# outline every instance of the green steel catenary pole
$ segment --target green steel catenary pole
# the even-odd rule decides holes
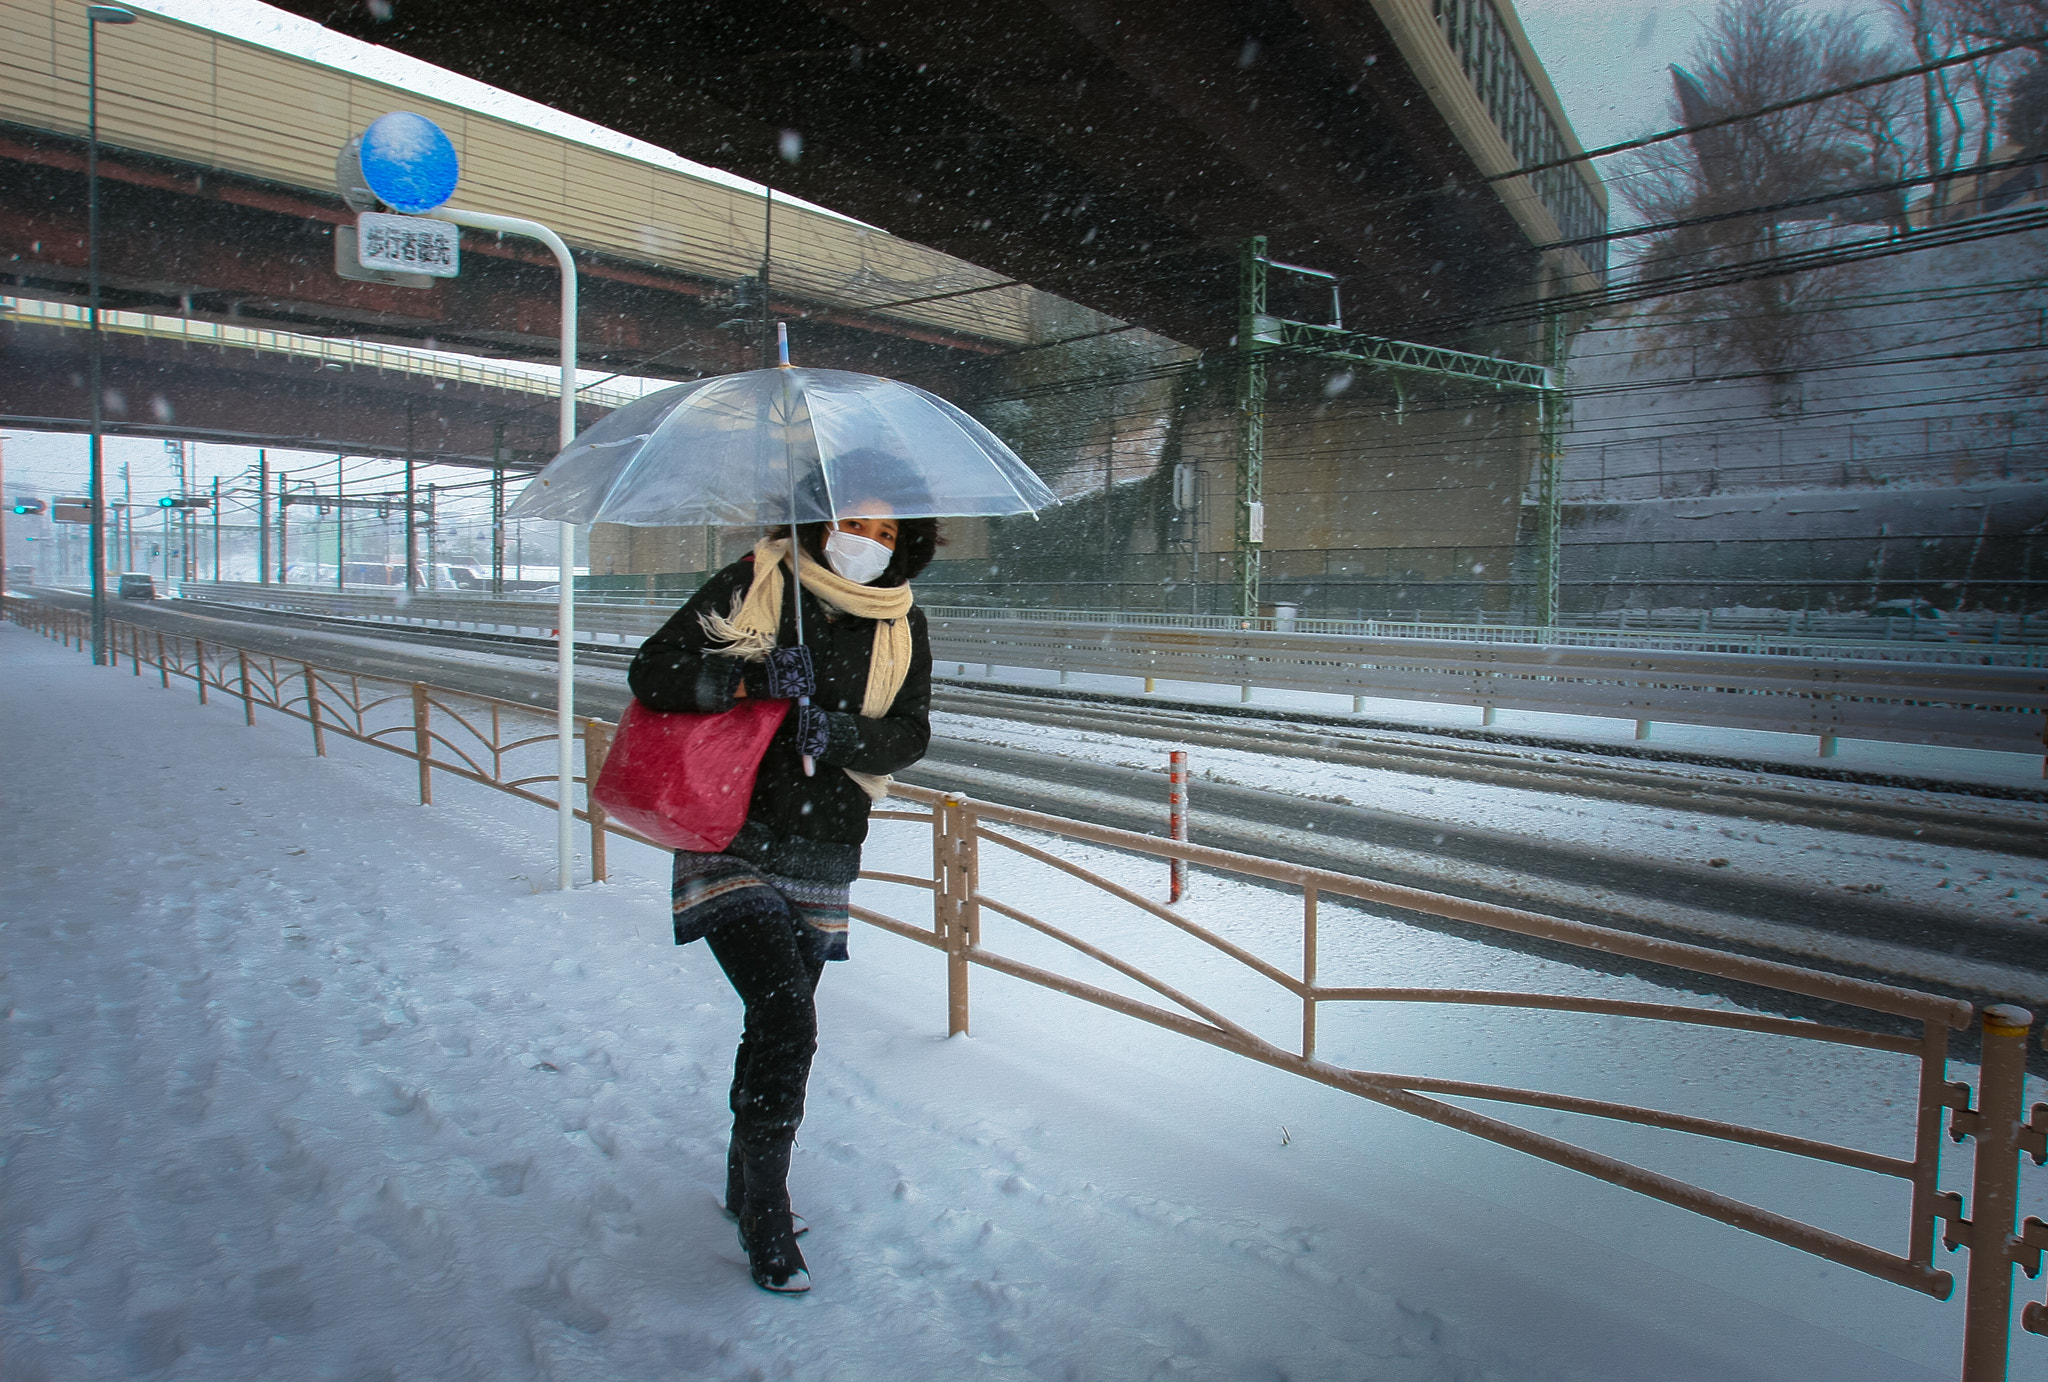
[[[1247,618],[1257,615],[1261,575],[1263,434],[1267,372],[1257,333],[1267,308],[1266,238],[1256,235],[1241,242],[1239,310],[1236,349],[1239,366],[1239,436],[1234,534],[1234,578],[1236,613]]]

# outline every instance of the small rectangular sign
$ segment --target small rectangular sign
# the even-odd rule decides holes
[[[451,223],[430,218],[371,212],[358,216],[358,261],[364,269],[442,277],[458,276],[460,229]]]
[[[88,524],[93,520],[89,497],[65,496],[55,499],[51,512],[51,518],[53,522]]]
[[[360,263],[358,247],[358,229],[352,225],[336,225],[333,233],[335,270],[341,278],[351,281],[377,283],[414,289],[431,289],[436,281],[432,277],[416,273],[396,273],[364,268]]]

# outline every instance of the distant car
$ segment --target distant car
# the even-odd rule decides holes
[[[118,576],[117,597],[123,599],[139,599],[152,600],[158,597],[153,577],[145,573],[125,573]]]
[[[1916,635],[1924,633],[1944,637],[1959,637],[1962,631],[1946,612],[1924,601],[1914,600],[1895,600],[1874,605],[1869,613],[1872,619],[1912,621],[1901,631]]]

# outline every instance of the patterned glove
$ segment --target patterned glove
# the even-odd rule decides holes
[[[811,652],[806,645],[772,647],[766,655],[766,693],[769,698],[794,700],[815,694],[816,684]]]
[[[829,741],[829,719],[826,711],[814,706],[802,705],[797,708],[795,734],[799,753],[815,758],[821,757],[826,751]]]

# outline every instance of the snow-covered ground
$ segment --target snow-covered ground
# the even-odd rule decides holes
[[[617,847],[610,885],[553,891],[551,818],[509,798],[444,780],[425,809],[405,761],[338,740],[314,760],[304,726],[167,691],[0,624],[8,869],[0,886],[5,1035],[0,1054],[0,1369],[9,1378],[814,1378],[1931,1379],[1955,1375],[1961,1310],[1115,1015],[977,970],[973,1038],[945,1040],[943,966],[931,951],[866,928],[821,989],[822,1044],[793,1181],[817,1289],[795,1301],[757,1292],[717,1206],[737,1003],[703,950],[669,945],[661,855]],[[1713,1032],[1534,1013],[1417,1007],[1324,1016],[1323,1054],[1334,1061],[1636,1098],[1902,1154],[1913,1082],[1898,1058]],[[1666,1134],[1528,1112],[1519,1120],[1898,1250],[1906,1231],[1903,1183]],[[1280,991],[1050,874],[984,849],[987,889],[1133,957],[1276,1039],[1296,1018]],[[1655,984],[1537,962],[1326,904],[1324,978],[1665,996]],[[1293,898],[1199,876],[1191,914],[1280,963],[1291,961]],[[883,824],[869,866],[923,873],[930,844],[916,824]],[[1156,891],[1158,865],[1077,848],[1065,852]],[[865,902],[916,918],[921,894],[863,884]],[[1030,959],[1049,952],[990,920],[988,942]],[[2014,1376],[2039,1366],[2044,1341],[2016,1334]],[[2021,1212],[2046,1213],[2043,1177],[2030,1172]],[[1946,1183],[1964,1187],[1968,1147],[1953,1151]]]

